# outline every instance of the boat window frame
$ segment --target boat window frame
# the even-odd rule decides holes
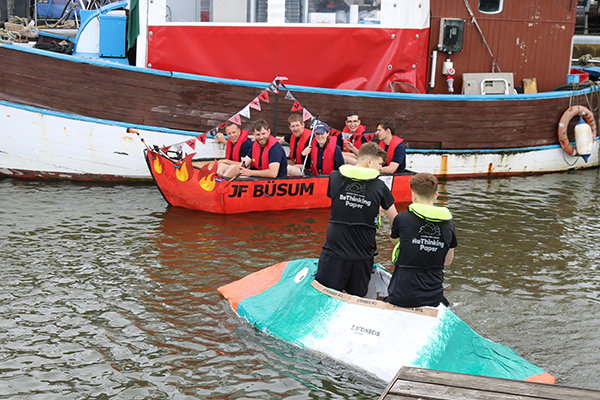
[[[483,0],[478,0],[478,11],[484,14],[498,14],[502,12],[503,11],[504,1],[505,0],[496,0],[498,3],[498,9],[495,11],[485,11],[481,10],[481,1]],[[487,0],[488,2],[492,0]]]

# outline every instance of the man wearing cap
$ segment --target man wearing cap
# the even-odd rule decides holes
[[[292,161],[294,165],[289,165],[287,171],[289,176],[300,176],[302,171],[303,163],[302,151],[308,146],[312,133],[311,129],[305,129],[304,121],[301,115],[293,113],[288,118],[288,123],[291,133],[279,139],[279,143],[282,145],[289,143],[290,150],[289,157]]]
[[[380,207],[384,209],[391,222],[397,214],[393,197],[387,185],[378,178],[387,155],[376,143],[365,143],[359,151],[357,165],[344,165],[330,174],[327,195],[332,199],[330,219],[325,242],[318,263],[317,273],[315,279],[324,286],[364,298],[367,293],[372,270],[376,246],[376,233],[379,223]]]
[[[313,175],[329,174],[333,171],[339,169],[339,167],[345,164],[342,152],[335,139],[331,139],[330,135],[331,129],[326,123],[318,122],[314,129],[315,138],[310,145],[302,153],[303,156],[307,156],[306,167]]]
[[[255,140],[252,150],[252,158],[245,157],[239,170],[240,176],[247,177],[263,177],[268,178],[283,177],[287,176],[287,157],[283,147],[279,144],[278,139],[272,136],[268,123],[262,119],[256,121],[253,126]]]

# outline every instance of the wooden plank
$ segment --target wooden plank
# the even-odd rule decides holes
[[[414,396],[409,398],[438,399],[535,399],[558,400],[600,400],[600,391],[596,390],[578,388],[506,379],[486,377],[476,375],[464,374],[407,367],[403,367],[396,375],[379,399],[389,400],[393,398],[388,396]]]

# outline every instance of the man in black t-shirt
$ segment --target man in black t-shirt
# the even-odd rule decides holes
[[[379,224],[380,206],[384,209],[391,222],[397,213],[391,191],[384,182],[377,179],[388,155],[376,143],[365,143],[359,151],[357,165],[342,165],[338,171],[333,171],[330,175],[327,195],[332,199],[331,212],[326,241],[323,247],[319,260],[316,280],[327,287],[361,297],[366,295],[373,265],[376,242],[376,231]]]
[[[383,300],[403,307],[435,306],[444,301],[443,293],[444,267],[451,264],[454,256],[454,248],[458,245],[450,211],[445,207],[433,206],[438,194],[437,190],[438,182],[434,175],[427,173],[419,173],[411,178],[410,184],[413,203],[409,206],[408,211],[400,213],[394,219],[390,237],[396,244],[392,256],[395,266],[388,290],[388,296]]]

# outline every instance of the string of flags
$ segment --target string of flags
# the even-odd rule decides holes
[[[251,110],[262,111],[261,102],[266,103],[270,103],[269,93],[278,94],[282,88],[286,90],[285,99],[293,102],[290,112],[302,112],[303,122],[314,117],[305,107],[300,104],[283,82],[288,78],[278,76],[263,91],[238,112],[222,124],[201,135],[186,141],[161,148],[164,152],[171,151],[180,152],[182,156],[197,152],[195,148],[199,145],[198,142],[205,145],[208,134],[215,136],[219,128],[224,128],[228,120],[242,126],[242,118],[251,119]]]

